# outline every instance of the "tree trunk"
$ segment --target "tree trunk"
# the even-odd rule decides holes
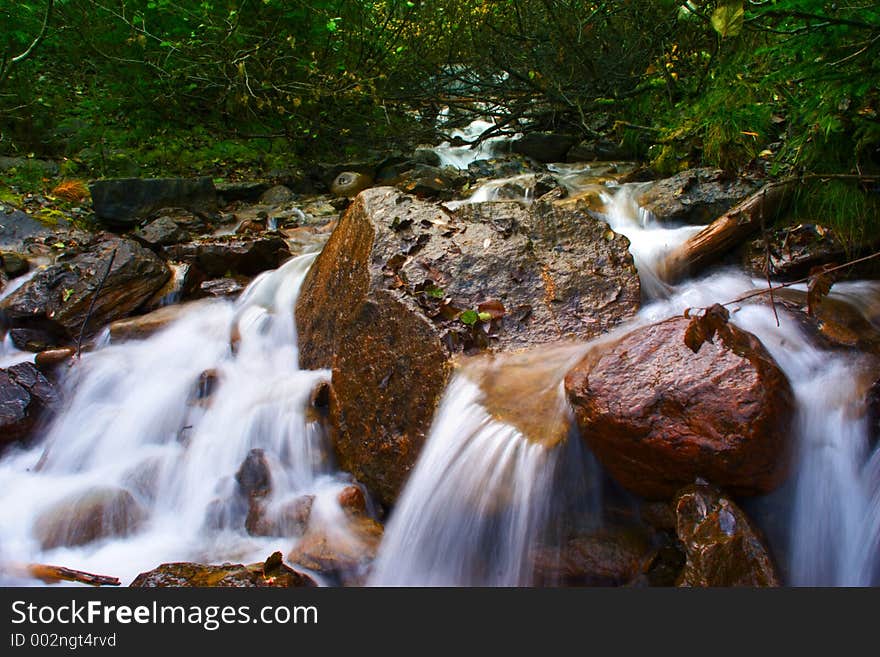
[[[659,276],[668,283],[676,283],[714,263],[721,256],[761,229],[764,224],[770,225],[791,199],[796,185],[796,180],[787,180],[766,185],[760,190],[717,219],[700,232],[692,236],[683,244],[669,253],[659,267]]]

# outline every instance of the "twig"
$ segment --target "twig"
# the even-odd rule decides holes
[[[59,566],[55,566],[43,564],[28,564],[26,569],[29,574],[34,577],[48,583],[53,583],[64,580],[78,582],[94,586],[119,586],[121,582],[119,578],[95,574]]]
[[[92,298],[90,305],[83,322],[77,341],[76,358],[80,360],[81,352],[81,346],[86,326],[91,316],[98,297],[110,273],[119,246],[116,246],[112,253],[106,270]]]
[[[811,277],[809,276],[803,278],[785,283],[766,289],[755,290],[733,300],[720,304],[724,306],[732,305],[760,295],[769,293],[772,295],[775,291],[793,286],[799,284],[809,282]],[[836,266],[826,269],[822,273],[827,274],[847,268],[875,258],[880,257],[880,250],[870,255]],[[698,307],[697,310],[707,310],[709,307]]]
[[[766,228],[763,211],[763,205],[758,209],[762,234],[764,239],[765,255],[765,270],[769,294],[777,326],[778,327],[781,325],[776,307],[776,304],[772,287],[772,283],[770,274],[771,264],[771,252],[770,248],[769,235]],[[766,196],[766,187],[763,191],[764,198]]]

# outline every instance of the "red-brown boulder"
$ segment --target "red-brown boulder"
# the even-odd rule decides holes
[[[786,474],[789,427],[793,409],[792,393],[788,379],[755,336],[728,324],[713,342],[705,342],[696,354],[683,342],[689,319],[679,317],[634,330],[604,351],[590,354],[567,374],[565,384],[582,436],[611,475],[624,487],[648,499],[666,499],[699,477],[739,495],[763,494],[779,486]]]

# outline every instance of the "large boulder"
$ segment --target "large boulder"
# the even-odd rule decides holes
[[[92,183],[90,189],[95,215],[98,220],[109,227],[123,229],[136,227],[144,219],[162,208],[175,207],[201,212],[216,212],[218,205],[216,190],[211,178],[204,177],[196,179],[173,178],[163,179],[146,179],[136,178],[100,180]]]
[[[637,197],[637,202],[644,210],[648,211],[661,223],[701,225],[710,223],[756,190],[760,186],[758,182],[730,175],[719,169],[699,168],[684,171],[671,177],[659,180],[647,186]]]
[[[565,388],[583,438],[611,475],[626,488],[649,499],[667,499],[698,476],[741,495],[766,493],[780,484],[786,474],[789,428],[793,410],[792,392],[787,378],[757,338],[729,324],[713,342],[705,342],[696,354],[685,344],[684,337],[690,321],[680,316],[632,331],[608,348],[590,354],[566,376]]]
[[[154,253],[132,240],[112,238],[98,243],[67,261],[54,264],[40,271],[0,303],[0,314],[10,326],[47,331],[65,340],[75,340],[87,318],[86,336],[93,333],[109,322],[126,316],[138,308],[156,292],[171,276],[166,264]]]
[[[739,507],[713,487],[699,483],[681,490],[674,501],[678,537],[684,548],[687,559],[678,581],[679,586],[701,587],[762,586],[780,586],[780,580],[768,550],[759,534]]]
[[[23,362],[4,369],[0,369],[0,448],[10,443],[27,439],[40,418],[58,402],[58,395],[52,384],[32,362]]]
[[[139,574],[129,586],[146,588],[163,587],[242,587],[246,588],[259,587],[313,587],[317,585],[312,578],[285,565],[282,560],[280,551],[267,558],[266,562],[247,565],[236,564],[211,565],[182,562],[163,564],[152,570]]]
[[[249,276],[254,276],[264,271],[277,268],[292,255],[283,237],[271,235],[259,236],[237,235],[232,236],[209,238],[183,244],[178,244],[166,247],[165,251],[170,259],[196,266],[199,271],[210,277],[224,277],[228,272]]]
[[[562,209],[548,203],[531,204],[497,203],[467,205],[454,213],[383,186],[362,192],[341,220],[305,280],[296,310],[303,368],[333,368],[330,408],[335,448],[341,464],[385,503],[393,501],[418,455],[450,373],[452,356],[457,352],[510,351],[569,338],[590,339],[632,316],[639,306],[640,288],[626,238],[610,231],[607,225],[576,208]]]

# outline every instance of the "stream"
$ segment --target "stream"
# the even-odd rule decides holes
[[[293,307],[315,253],[292,258],[279,269],[259,275],[236,301],[212,300],[188,305],[171,325],[148,338],[116,343],[107,335],[66,374],[62,387],[63,409],[32,447],[7,450],[0,463],[0,561],[10,564],[47,563],[118,576],[124,583],[166,561],[252,563],[281,548],[286,553],[298,539],[248,535],[234,520],[246,513],[235,493],[237,471],[252,450],[262,450],[274,483],[266,506],[279,509],[306,496],[311,500],[311,522],[345,536],[350,522],[337,498],[352,478],[337,468],[327,434],[309,412],[310,394],[331,372],[300,370]],[[381,586],[522,586],[536,583],[529,555],[551,530],[559,510],[576,506],[583,526],[602,525],[601,469],[588,454],[563,459],[566,450],[587,451],[576,437],[554,444],[533,443],[486,411],[485,392],[478,384],[482,363],[479,358],[452,376],[427,441],[389,519],[367,584]],[[791,381],[796,403],[794,474],[783,488],[746,506],[759,523],[771,514],[786,531],[767,532],[788,584],[803,586],[860,586],[880,584],[880,449],[871,447],[854,357],[815,345],[793,317],[766,304],[744,302],[732,308],[731,322],[757,336]],[[731,267],[670,287],[655,273],[662,256],[702,227],[662,227],[634,201],[641,183],[596,182],[589,165],[557,165],[549,170],[572,193],[594,190],[600,197],[609,226],[628,237],[644,294],[642,309],[621,331],[684,313],[685,309],[731,300],[767,284]],[[546,410],[556,419],[569,417],[561,380],[569,367],[591,349],[601,349],[604,338],[558,351],[556,345],[494,363],[496,367],[534,367],[548,361],[557,365],[534,379],[556,402]],[[84,503],[120,516],[103,520],[123,527],[122,535],[76,546],[65,540],[72,505]],[[877,284],[861,281],[836,284],[830,294],[871,318]],[[495,140],[482,151],[445,144],[436,149],[443,162],[461,168],[499,147]],[[492,201],[502,180],[488,183],[460,203]],[[6,343],[0,346],[0,365],[12,364],[25,356]],[[39,584],[7,570],[0,584]],[[461,135],[470,139],[486,128],[475,124]],[[506,202],[531,203],[527,195]],[[194,380],[211,390],[193,389]]]

